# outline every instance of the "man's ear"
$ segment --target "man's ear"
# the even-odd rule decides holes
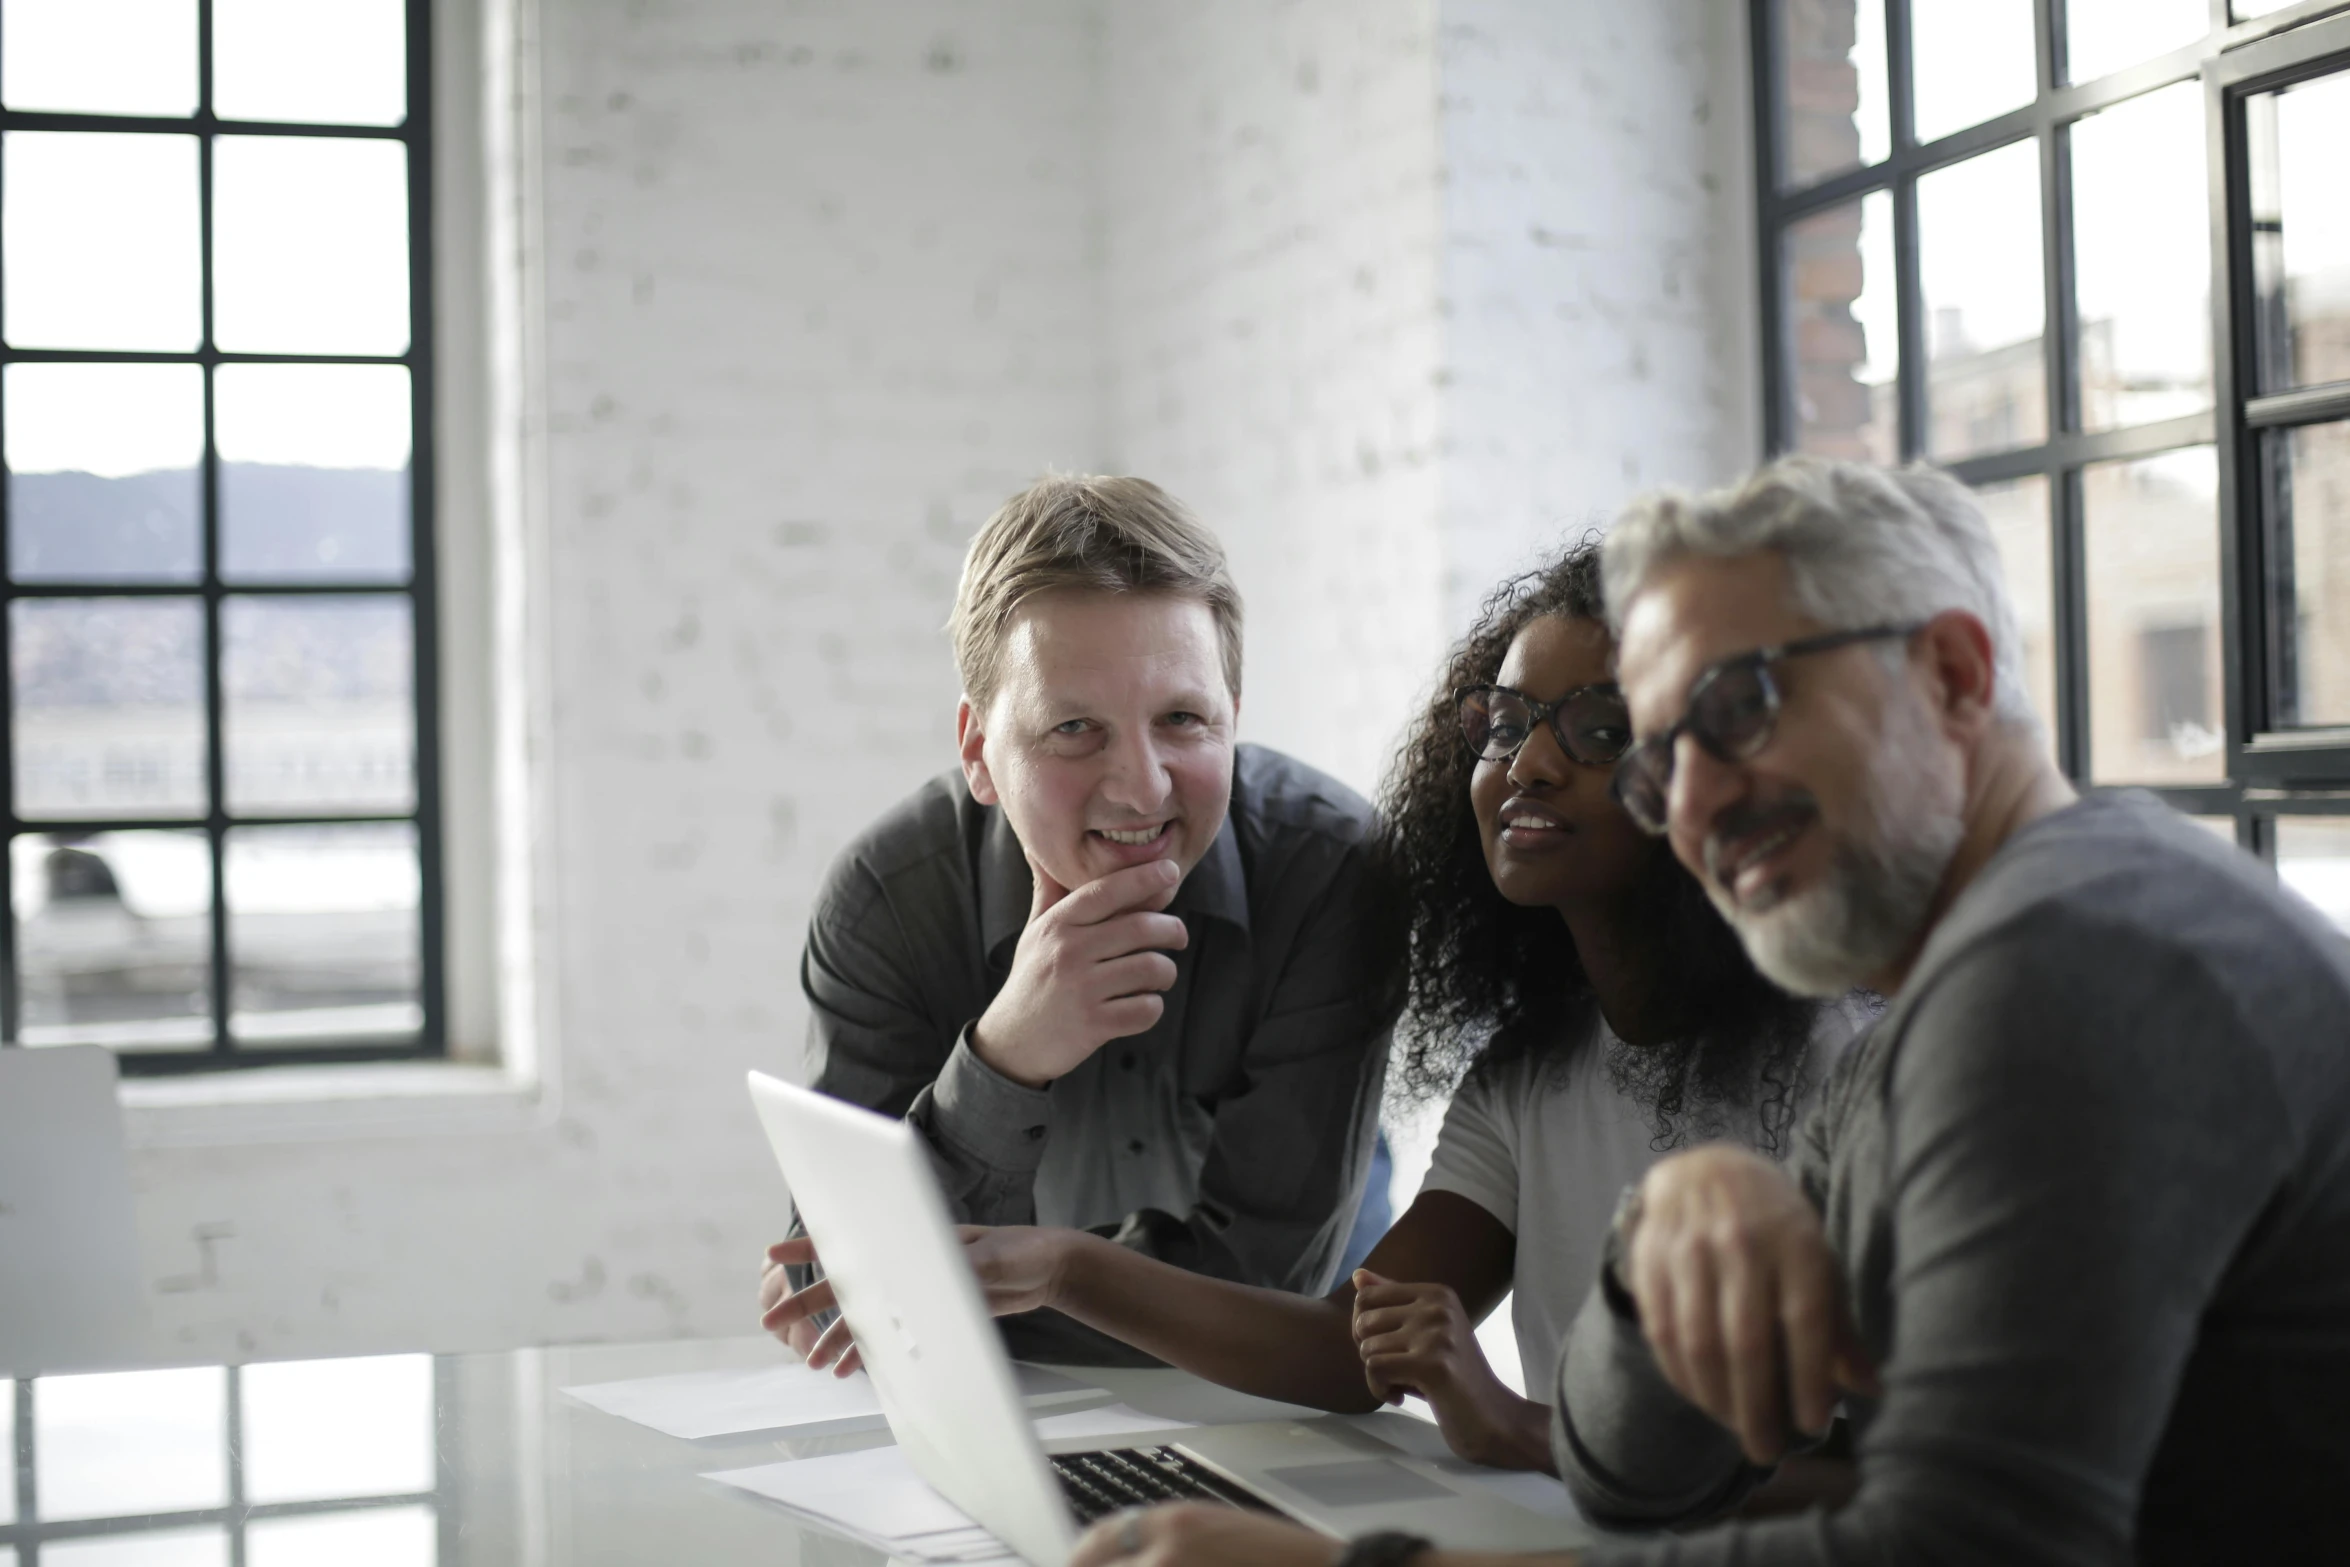
[[[987,762],[984,748],[986,738],[978,713],[965,695],[958,700],[956,722],[959,756],[969,790],[974,800],[983,805],[994,806],[1000,802]]]
[[[1994,716],[1996,700],[1996,660],[1989,632],[1979,617],[1963,609],[1948,609],[1933,617],[1918,634],[1931,697],[1939,717],[1955,728],[1971,732],[1988,724]]]

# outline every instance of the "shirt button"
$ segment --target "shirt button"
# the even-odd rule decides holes
[[[1132,1154],[1139,1155],[1145,1151],[1145,1143],[1138,1139],[1129,1142],[1128,1151]]]
[[[1041,1140],[1046,1134],[1046,1127],[1041,1125],[1028,1127],[1025,1134],[1030,1141]]]
[[[1122,1054],[1121,1061],[1122,1070],[1131,1071],[1136,1068],[1137,1059],[1134,1053],[1130,1051]]]

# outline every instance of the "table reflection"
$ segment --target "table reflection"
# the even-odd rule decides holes
[[[874,1552],[802,1528],[779,1508],[697,1477],[712,1471],[886,1440],[878,1433],[785,1445],[769,1439],[680,1442],[568,1400],[561,1388],[596,1381],[770,1363],[782,1351],[769,1340],[753,1339],[441,1356],[410,1355],[60,1376],[0,1384],[0,1453],[15,1448],[22,1462],[19,1486],[0,1485],[0,1567],[79,1567],[569,1567],[575,1564],[758,1562],[763,1567],[880,1567]]]

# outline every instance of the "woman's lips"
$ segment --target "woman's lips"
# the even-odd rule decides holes
[[[1498,818],[1500,842],[1512,848],[1527,849],[1555,846],[1575,830],[1561,818],[1546,809],[1513,800],[1503,806]]]

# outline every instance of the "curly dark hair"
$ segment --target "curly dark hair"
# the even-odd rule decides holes
[[[1555,1056],[1560,1067],[1593,1035],[1598,1003],[1568,928],[1556,910],[1511,904],[1493,884],[1469,797],[1475,760],[1460,739],[1454,696],[1463,687],[1495,681],[1511,643],[1528,624],[1544,616],[1603,621],[1597,535],[1588,535],[1494,590],[1402,744],[1382,791],[1382,857],[1387,874],[1410,894],[1407,1010],[1398,1026],[1398,1088],[1422,1101],[1450,1094],[1467,1074],[1530,1055]],[[1611,1044],[1607,1065],[1614,1085],[1650,1110],[1658,1149],[1724,1134],[1734,1116],[1755,1116],[1754,1142],[1776,1153],[1793,1120],[1821,1003],[1788,996],[1760,975],[1694,878],[1667,852],[1657,853],[1645,888],[1650,925],[1673,954],[1672,989],[1695,1007],[1677,1039],[1654,1045]]]

